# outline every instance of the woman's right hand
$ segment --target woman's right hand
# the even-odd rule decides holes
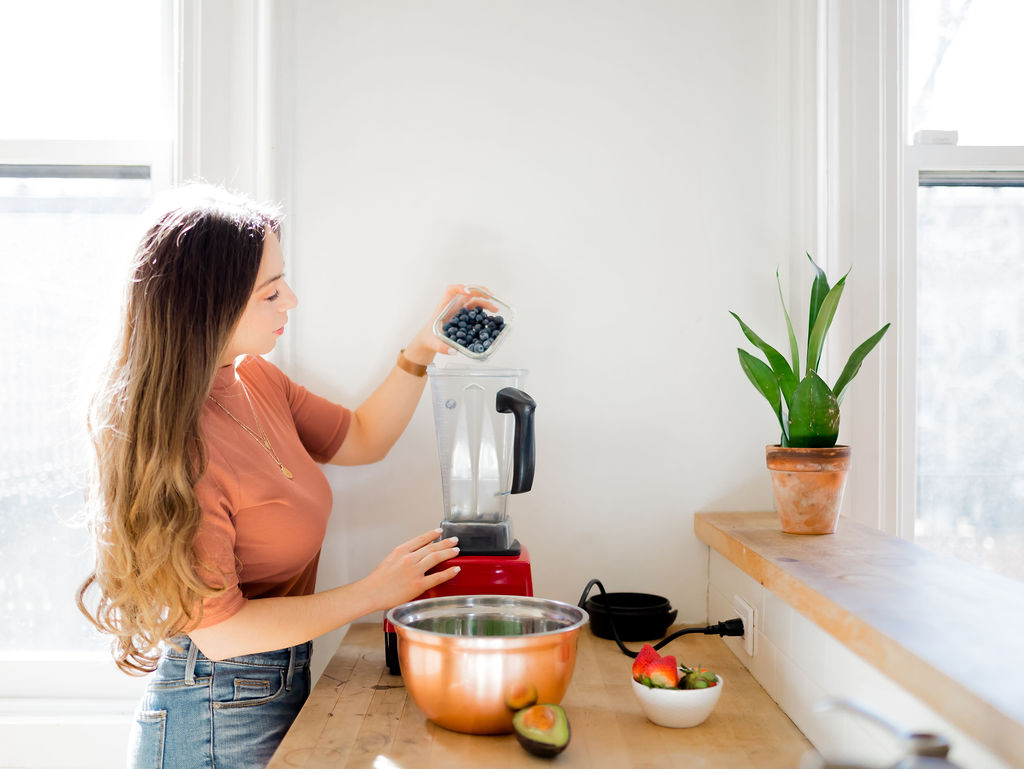
[[[386,610],[415,598],[425,591],[454,577],[460,571],[458,566],[427,574],[430,569],[458,554],[457,537],[436,541],[441,530],[435,529],[418,536],[396,547],[362,582],[362,587],[369,592],[377,609]]]

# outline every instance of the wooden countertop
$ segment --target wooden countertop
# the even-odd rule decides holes
[[[694,529],[700,539],[952,723],[1015,766],[1024,767],[1024,667],[1020,663],[1024,625],[1024,586],[1019,582],[990,573],[845,518],[841,519],[835,535],[805,536],[782,533],[775,513],[699,513],[694,516]]]
[[[490,767],[509,769],[532,766],[593,767],[705,767],[709,769],[794,769],[811,745],[717,636],[689,635],[675,640],[661,652],[675,654],[680,661],[712,668],[723,677],[725,687],[717,708],[700,727],[672,730],[654,725],[645,718],[631,690],[630,661],[612,642],[594,637],[588,628],[581,633],[574,676],[562,704],[570,721],[572,738],[566,750],[552,761],[534,757],[521,748],[513,735],[485,736],[454,733],[429,722],[410,699],[400,677],[389,675],[384,664],[383,633],[380,623],[361,623],[352,625],[267,769],[362,767],[378,769]]]

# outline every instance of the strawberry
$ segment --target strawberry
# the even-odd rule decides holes
[[[666,655],[650,665],[648,669],[648,676],[653,687],[658,688],[677,688],[678,684],[678,672],[676,658],[672,655]]]
[[[632,676],[634,680],[645,685],[650,686],[650,678],[649,669],[652,664],[661,658],[650,643],[645,643],[632,664]]]

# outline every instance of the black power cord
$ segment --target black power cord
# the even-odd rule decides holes
[[[659,650],[678,637],[688,634],[698,634],[728,636],[742,636],[744,632],[743,620],[737,618],[733,618],[705,627],[695,627],[685,628],[669,635],[653,646],[654,650]],[[607,606],[608,617],[614,638],[621,651],[626,655],[632,658],[638,657],[639,652],[628,649],[622,641],[616,627],[610,602]],[[578,603],[579,607],[585,609],[585,603],[593,587],[597,587],[602,596],[608,597],[604,587],[599,579],[591,579],[586,586]]]

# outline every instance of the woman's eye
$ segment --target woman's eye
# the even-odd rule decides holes
[[[279,291],[275,291],[271,296],[267,297],[267,301],[273,301],[280,297],[280,293]]]

